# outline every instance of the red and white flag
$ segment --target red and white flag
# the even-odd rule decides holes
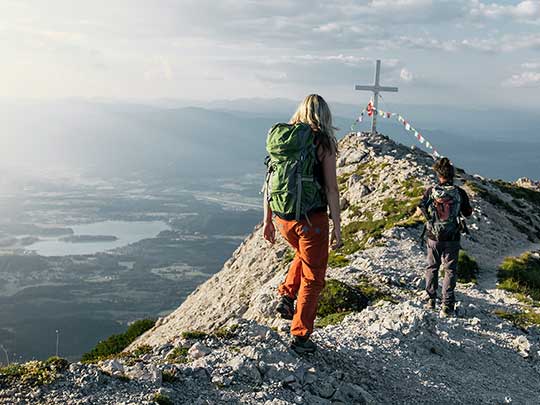
[[[373,103],[374,102],[370,101],[367,106],[367,108],[368,116],[372,116],[373,114]]]

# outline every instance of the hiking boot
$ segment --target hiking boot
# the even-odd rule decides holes
[[[298,354],[312,353],[316,351],[317,347],[315,343],[310,340],[309,337],[294,336],[294,338],[291,344],[291,349],[295,351]]]
[[[280,314],[282,318],[288,320],[292,320],[294,315],[294,300],[286,295],[282,295],[284,296],[281,296],[280,300],[276,308],[276,312]]]
[[[455,310],[453,306],[451,306],[443,305],[439,314],[440,318],[447,318],[455,316]]]
[[[436,299],[434,298],[429,298],[424,304],[424,309],[429,310],[435,310],[436,306]]]

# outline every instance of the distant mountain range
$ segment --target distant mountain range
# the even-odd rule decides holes
[[[5,173],[30,173],[35,176],[60,173],[86,176],[154,179],[166,177],[187,178],[214,176],[231,176],[263,170],[264,144],[267,130],[275,122],[288,120],[296,107],[297,101],[285,99],[239,99],[207,102],[175,100],[157,100],[150,105],[104,100],[72,100],[41,102],[0,102],[0,120],[2,124],[2,135],[0,139],[0,169]],[[403,105],[382,103],[380,108],[403,114],[443,153],[465,168],[490,177],[500,177],[510,180],[524,176],[540,178],[537,163],[540,159],[540,116],[534,112],[520,111],[471,110],[439,106]],[[361,102],[358,106],[339,103],[331,103],[340,137],[347,132],[362,108]],[[415,139],[397,123],[381,118],[379,126],[380,131],[407,145],[418,145]],[[358,127],[365,130],[369,127],[368,119]]]

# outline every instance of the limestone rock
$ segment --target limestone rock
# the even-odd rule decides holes
[[[211,350],[199,342],[196,342],[188,351],[189,355],[194,359],[198,359],[207,355]]]

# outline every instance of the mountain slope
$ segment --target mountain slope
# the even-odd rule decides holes
[[[391,218],[397,209],[406,213],[426,187],[435,180],[430,168],[433,161],[431,157],[420,151],[410,149],[395,143],[382,135],[372,136],[351,134],[340,142],[340,153],[338,175],[342,186],[342,215],[346,251],[355,250],[353,240],[359,239],[366,249],[359,249],[351,254],[351,267],[362,270],[366,265],[370,271],[361,271],[372,276],[376,273],[396,278],[405,278],[407,283],[417,281],[423,269],[423,255],[419,249],[401,254],[403,261],[413,260],[407,267],[373,269],[373,264],[386,254],[387,248],[370,245],[391,244],[405,237],[414,239],[420,235],[420,228],[397,228],[393,231],[384,229],[400,223]],[[246,239],[219,273],[197,289],[176,311],[158,322],[158,326],[134,344],[160,344],[186,330],[211,330],[221,326],[232,317],[244,317],[276,326],[273,308],[276,297],[275,288],[288,268],[282,260],[288,247],[280,237],[275,246],[270,246],[262,239],[262,229],[256,228],[253,234]],[[501,258],[517,250],[526,250],[532,241],[537,241],[540,234],[540,219],[534,206],[527,203],[522,208],[512,203],[512,197],[488,182],[460,171],[457,180],[471,195],[475,209],[473,218],[468,222],[474,236],[463,241],[464,248],[478,260],[483,272],[490,273],[498,264]],[[382,229],[372,232],[373,236],[363,237],[354,232],[355,224],[370,221],[382,221]],[[535,222],[530,231],[522,232],[525,228],[529,228],[528,218]],[[391,204],[392,200],[400,201],[395,207],[384,207]],[[379,239],[379,231],[386,233]],[[371,244],[367,243],[369,238],[374,238]],[[343,274],[343,270],[331,273]],[[385,213],[384,208],[393,212]]]
[[[435,181],[430,168],[433,161],[426,153],[399,145],[382,135],[350,134],[341,141],[338,174],[342,195],[344,248],[337,254],[332,254],[327,284],[341,282],[353,288],[363,284],[365,293],[371,292],[371,304],[361,311],[335,317],[326,327],[318,327],[312,337],[321,348],[315,355],[300,357],[288,350],[288,322],[275,318],[276,288],[285,274],[290,256],[287,246],[281,239],[272,247],[264,241],[259,227],[244,241],[221,271],[193,292],[183,304],[130,346],[130,353],[93,365],[72,364],[59,382],[40,392],[38,399],[60,404],[66,398],[75,398],[72,403],[108,403],[150,400],[157,391],[177,403],[248,403],[252,404],[409,403],[537,403],[540,380],[540,331],[536,325],[524,330],[501,318],[501,311],[520,310],[524,304],[513,295],[496,287],[496,270],[504,256],[540,248],[539,194],[507,183],[491,181],[459,171],[457,181],[470,193],[474,207],[473,217],[468,221],[471,234],[463,239],[463,248],[479,263],[478,283],[458,284],[459,318],[440,319],[436,313],[423,308],[421,297],[424,252],[419,243],[421,225],[410,215],[425,187]],[[5,403],[21,390],[14,385],[7,385],[0,393],[0,403]],[[119,382],[118,377],[129,378],[129,382]]]

